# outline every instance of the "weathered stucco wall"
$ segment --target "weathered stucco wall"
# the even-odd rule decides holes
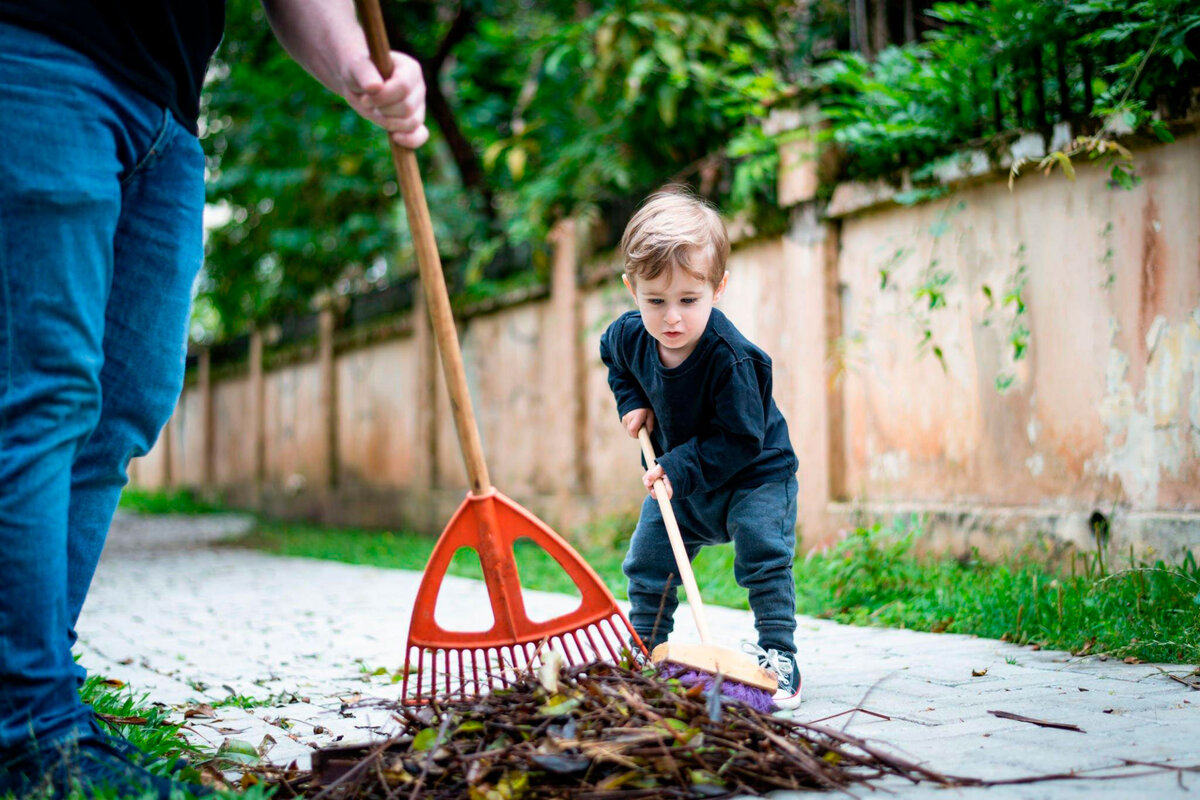
[[[1200,148],[1200,138],[1138,153],[1142,184],[1132,191],[1110,189],[1102,167],[1080,167],[1075,183],[1061,175],[1024,177],[1011,194],[1003,184],[982,185],[917,208],[896,208],[844,221],[838,270],[844,285],[847,488],[851,497],[892,500],[1109,508],[1115,505],[1138,511],[1200,509]],[[944,306],[931,308],[931,291],[944,293]],[[1022,357],[1014,358],[1022,340],[1028,340]]]
[[[785,235],[744,239],[734,249],[723,310],[774,358],[776,394],[799,457],[800,529],[808,545],[826,542],[860,513],[923,512],[957,544],[981,545],[1043,532],[1086,546],[1094,511],[1111,518],[1114,540],[1175,550],[1200,543],[1200,135],[1136,152],[1142,182],[1133,192],[1109,188],[1104,168],[1080,164],[1075,183],[1060,175],[1023,177],[1011,192],[1001,178],[958,191],[943,200],[912,207],[865,207],[839,219],[819,219],[815,200],[798,202]],[[130,469],[136,484],[208,486],[268,511],[358,524],[409,525],[434,532],[448,519],[467,487],[453,422],[422,310],[383,336],[326,338],[307,361],[267,370],[257,385],[253,369],[211,380],[211,415],[204,384],[190,384],[156,450]],[[459,326],[467,375],[493,483],[565,533],[595,515],[634,511],[641,497],[637,446],[619,427],[597,343],[607,323],[632,305],[609,258],[610,280],[580,289],[574,229],[569,222],[558,232],[550,293],[471,316]],[[262,435],[256,439],[256,386],[260,386]]]

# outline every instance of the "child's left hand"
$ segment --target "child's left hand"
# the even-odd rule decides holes
[[[653,498],[658,499],[654,486],[655,482],[661,479],[664,483],[666,494],[666,499],[670,500],[673,495],[673,490],[669,479],[661,466],[656,464],[654,467],[646,472],[643,477],[643,483]]]

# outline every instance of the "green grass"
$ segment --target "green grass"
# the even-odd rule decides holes
[[[1125,565],[1106,564],[1092,552],[1050,565],[1048,551],[1036,549],[999,561],[918,555],[919,529],[879,529],[860,529],[832,550],[796,561],[797,611],[846,623],[976,635],[1049,648],[1151,661],[1200,664],[1200,567],[1192,557],[1179,564],[1126,560]],[[416,534],[339,529],[271,521],[237,543],[276,553],[420,571],[433,548],[433,539]],[[577,548],[618,597],[625,597],[625,582],[620,566],[634,521],[628,517],[608,520],[583,533]],[[705,548],[694,562],[698,582],[710,604],[748,608],[745,592],[734,583],[732,546]],[[574,585],[544,552],[532,545],[515,549],[523,586],[569,593]],[[482,572],[475,556],[459,551],[450,568],[451,574],[479,578]]]
[[[1074,558],[1058,559],[1059,569],[1047,564],[1049,553],[1038,547],[995,563],[981,560],[976,552],[971,558],[932,557],[917,555],[918,530],[860,529],[832,551],[797,564],[797,598],[799,611],[854,624],[874,624],[930,631],[972,634],[1042,647],[1152,661],[1200,664],[1200,568],[1191,554],[1181,563],[1149,562],[1128,557],[1123,565],[1107,564],[1094,553],[1077,553]]]
[[[146,755],[140,762],[149,772],[185,783],[200,783],[199,766],[210,764],[221,770],[248,765],[249,758],[226,759],[221,753],[189,744],[180,732],[180,725],[169,721],[170,709],[150,702],[146,694],[138,694],[121,682],[94,675],[88,677],[80,690],[81,698],[95,710],[110,733],[125,738]],[[147,800],[156,796],[151,791],[141,795],[100,790],[86,796],[76,788],[65,800]],[[212,796],[218,800],[267,800],[271,793],[264,784],[259,783],[244,791],[221,790]],[[172,774],[172,768],[180,758],[186,759],[189,765]],[[51,800],[45,792],[32,794],[31,798]],[[172,796],[182,800],[192,795],[183,793],[182,789]],[[11,793],[3,800],[13,800]]]
[[[125,738],[148,756],[147,769],[159,775],[168,775],[171,764],[181,757],[194,764],[204,758],[202,751],[187,742],[181,734],[179,725],[168,721],[170,709],[149,703],[147,695],[136,695],[127,685],[91,674],[80,689],[81,698],[98,713],[107,725],[109,732]],[[182,777],[186,780],[198,781],[199,777],[194,768],[189,768]]]
[[[220,504],[203,499],[196,491],[188,489],[164,490],[146,490],[127,486],[123,491],[119,503],[120,508],[129,511],[146,514],[195,514],[216,513],[225,510]]]

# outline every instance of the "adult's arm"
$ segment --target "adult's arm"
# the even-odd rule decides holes
[[[370,59],[365,36],[358,22],[352,0],[261,0],[276,37],[291,56],[328,89],[342,97],[362,116],[388,130],[396,142],[404,147],[417,148],[429,138],[424,124],[425,106],[425,86],[420,66],[414,59],[397,51],[391,52],[394,68],[392,76],[385,82]]]

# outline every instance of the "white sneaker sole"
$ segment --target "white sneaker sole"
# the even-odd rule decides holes
[[[801,704],[801,696],[802,692],[799,690],[791,695],[781,696],[777,695],[773,697],[773,701],[777,707],[781,710],[789,711],[797,709]]]

